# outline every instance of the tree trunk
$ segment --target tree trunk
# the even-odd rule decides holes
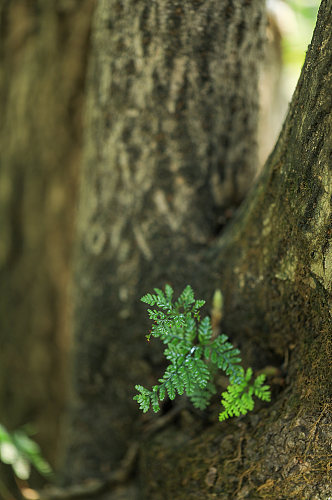
[[[98,477],[114,466],[123,455],[130,439],[137,434],[137,406],[132,400],[135,383],[152,381],[161,361],[159,349],[148,349],[144,341],[146,322],[137,299],[152,287],[169,282],[178,290],[189,281],[200,295],[211,295],[210,270],[203,261],[204,255],[234,207],[241,201],[253,178],[256,159],[256,128],[258,105],[257,79],[264,27],[264,6],[260,0],[252,2],[186,1],[179,4],[172,1],[138,2],[126,1],[99,1],[96,13],[88,86],[85,158],[78,222],[79,229],[75,279],[76,308],[75,323],[75,392],[65,469],[69,481],[74,482],[90,475]]]
[[[1,160],[0,173],[0,224],[1,228],[0,251],[0,421],[12,428],[28,423],[33,424],[38,431],[37,438],[49,460],[54,461],[57,447],[60,415],[64,405],[69,337],[67,288],[70,274],[70,261],[82,131],[81,114],[87,47],[93,1],[55,2],[51,0],[37,2],[0,0],[1,38],[0,96],[1,102],[0,143]]]
[[[74,391],[67,442],[65,476],[68,483],[92,477],[106,479],[132,441],[141,441],[138,481],[141,497],[154,499],[193,498],[328,498],[328,425],[330,367],[328,362],[331,328],[328,299],[331,270],[331,251],[329,247],[331,182],[328,164],[330,149],[330,100],[331,36],[328,24],[332,3],[323,0],[316,30],[280,139],[260,178],[229,227],[220,234],[224,224],[245,193],[256,162],[255,139],[257,120],[257,77],[264,22],[263,2],[231,1],[136,2],[104,0],[97,5],[88,87],[87,124],[84,167],[81,192],[75,278],[75,334]],[[152,384],[160,372],[162,361],[159,349],[144,344],[145,322],[137,300],[142,294],[169,281],[178,291],[190,282],[200,297],[210,298],[216,286],[225,292],[224,331],[241,346],[245,362],[257,368],[273,363],[281,374],[273,387],[273,403],[248,417],[221,424],[211,424],[219,411],[215,403],[207,413],[198,415],[182,409],[173,425],[155,436],[146,433],[132,399],[134,383]]]
[[[141,459],[140,477],[144,477],[144,498],[162,499],[181,498],[200,498],[239,499],[278,498],[329,499],[331,494],[329,461],[331,437],[331,286],[332,270],[331,237],[331,78],[332,48],[329,21],[331,17],[331,1],[322,1],[316,28],[282,133],[261,177],[230,226],[211,250],[211,264],[220,277],[220,285],[225,295],[224,330],[245,347],[247,361],[256,366],[272,357],[279,358],[285,383],[282,391],[274,389],[275,397],[271,405],[259,413],[237,421],[210,426],[199,436],[182,426],[181,447],[175,438],[180,434],[169,430],[147,443]]]

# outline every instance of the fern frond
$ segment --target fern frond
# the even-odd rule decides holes
[[[182,341],[184,336],[184,331],[183,329],[185,325],[184,323],[177,324],[170,318],[167,317],[163,319],[157,319],[152,327],[151,332],[149,335],[158,338],[165,344],[167,344],[177,339],[177,340]]]
[[[161,321],[165,320],[166,316],[163,312],[158,310],[153,310],[149,309],[147,310],[148,312],[149,318],[153,321]]]
[[[153,306],[155,305],[161,308],[161,309],[170,310],[172,309],[172,305],[171,300],[166,296],[165,295],[162,290],[156,288],[154,289],[155,293],[156,294],[151,294],[149,293],[145,295],[141,298],[141,301],[148,304],[148,305]],[[170,291],[168,289],[168,295]]]
[[[133,397],[133,399],[137,401],[139,405],[139,408],[145,413],[149,410],[151,402],[151,400],[152,392],[144,388],[143,386],[139,385],[135,385],[135,389],[140,393]]]
[[[235,382],[237,380],[241,380],[242,369],[239,364],[241,361],[240,355],[240,351],[236,348],[229,342],[227,342],[228,337],[225,335],[221,335],[205,348],[205,357],[215,364],[229,376],[231,382]]]
[[[230,382],[226,391],[222,393],[222,402],[224,409],[219,416],[220,421],[233,416],[244,415],[254,407],[253,395],[264,401],[270,401],[270,386],[264,385],[265,375],[260,375],[251,384],[252,372],[251,367],[245,372],[241,365],[240,351],[229,342],[227,335],[220,335],[212,341],[212,329],[210,317],[200,318],[200,309],[205,305],[205,300],[195,300],[194,293],[189,284],[173,303],[173,288],[167,284],[164,291],[155,287],[154,294],[145,294],[141,300],[148,305],[158,309],[148,309],[148,314],[153,323],[148,339],[152,336],[160,339],[166,346],[164,354],[169,364],[163,376],[158,380],[159,384],[153,386],[151,391],[139,385],[135,386],[138,392],[134,398],[138,403],[141,410],[145,413],[151,407],[156,413],[167,394],[172,401],[178,395],[186,393],[196,408],[205,409],[216,390],[213,379],[217,369],[223,370],[229,378]]]
[[[224,407],[224,411],[219,414],[219,420],[222,421],[230,417],[244,415],[249,411],[253,410],[254,404],[253,395],[264,401],[270,401],[270,387],[262,385],[265,379],[265,375],[261,375],[256,378],[253,384],[249,384],[253,373],[251,368],[248,368],[246,373],[242,372],[242,380],[235,383],[230,383],[226,391],[222,393],[222,400],[221,402]]]
[[[210,378],[210,371],[206,364],[201,359],[197,359],[194,357],[190,357],[192,358],[187,358],[184,364],[188,370],[195,384],[201,388],[205,388]]]
[[[267,385],[263,385],[264,382],[266,378],[266,374],[262,374],[258,376],[257,376],[254,382],[253,387],[253,391],[255,396],[263,401],[270,401],[271,399],[271,391],[269,386]]]
[[[196,322],[194,318],[190,317],[187,321],[183,333],[185,341],[193,345],[194,342],[197,334],[197,329]]]
[[[206,345],[210,342],[212,335],[212,331],[211,322],[209,317],[205,317],[200,323],[198,327],[198,335],[199,343],[202,345]]]
[[[195,408],[202,410],[206,409],[210,402],[211,397],[217,392],[216,388],[213,382],[209,381],[205,387],[203,389],[198,386],[197,385],[191,394],[190,394],[189,398]]]
[[[166,297],[170,304],[171,302],[172,304],[172,300],[173,294],[174,292],[172,287],[168,284],[166,284],[165,287],[165,293]]]
[[[206,302],[205,300],[197,300],[196,299],[195,304],[193,308],[194,311],[198,311],[201,307],[203,307]]]
[[[189,285],[187,285],[175,303],[175,307],[177,310],[181,307],[183,307],[185,311],[188,310],[189,306],[193,303],[195,302],[193,288]]]
[[[176,396],[176,394],[175,379],[173,381],[171,377],[170,379],[165,382],[165,387],[167,391],[168,395],[171,400],[174,400]]]

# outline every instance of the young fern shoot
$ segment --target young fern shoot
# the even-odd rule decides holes
[[[251,367],[245,372],[241,365],[240,351],[229,342],[227,336],[223,334],[214,338],[212,333],[211,321],[209,317],[200,318],[200,310],[205,303],[205,300],[195,300],[193,290],[188,284],[176,301],[173,301],[173,288],[166,283],[165,292],[155,287],[154,294],[146,294],[140,300],[155,309],[148,309],[149,318],[154,322],[151,331],[146,337],[149,341],[152,336],[158,338],[166,345],[164,352],[169,364],[163,376],[151,390],[147,389],[140,385],[135,386],[138,393],[134,398],[139,404],[140,409],[145,413],[152,406],[154,413],[160,410],[160,402],[168,395],[171,400],[175,399],[176,394],[186,394],[196,408],[204,410],[208,405],[212,396],[217,391],[213,380],[217,369],[222,369],[229,378],[229,384],[226,391],[222,393],[222,404],[224,409],[219,416],[220,422],[230,417],[244,415],[254,407],[253,395],[264,401],[270,401],[270,386],[264,385],[265,375],[259,375],[252,384],[251,379],[253,373]]]

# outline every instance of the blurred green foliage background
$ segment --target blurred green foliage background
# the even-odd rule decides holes
[[[268,5],[277,17],[280,28],[282,32],[282,54],[286,72],[289,76],[297,79],[305,58],[308,45],[310,42],[315,25],[320,2],[319,0],[269,0]]]

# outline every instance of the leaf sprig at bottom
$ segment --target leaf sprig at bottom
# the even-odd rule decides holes
[[[205,300],[195,300],[191,286],[187,285],[176,301],[173,301],[173,288],[166,283],[165,292],[155,287],[154,294],[148,293],[142,297],[141,301],[156,309],[148,309],[149,318],[154,322],[151,330],[147,336],[149,341],[152,336],[160,339],[166,346],[164,353],[169,364],[163,376],[151,390],[147,389],[140,385],[135,386],[138,393],[134,398],[138,403],[141,410],[145,413],[152,407],[154,412],[160,411],[160,403],[168,395],[171,400],[175,399],[176,394],[186,394],[192,402],[195,407],[204,410],[208,405],[212,396],[217,391],[213,380],[217,369],[222,369],[229,378],[229,384],[226,391],[222,393],[222,403],[224,409],[219,415],[220,422],[230,417],[244,415],[254,407],[253,395],[264,401],[270,401],[270,386],[264,385],[265,375],[261,374],[251,383],[252,373],[251,367],[245,372],[241,365],[240,351],[229,342],[227,335],[220,335],[214,338],[209,316],[200,319],[200,309],[205,305]]]

